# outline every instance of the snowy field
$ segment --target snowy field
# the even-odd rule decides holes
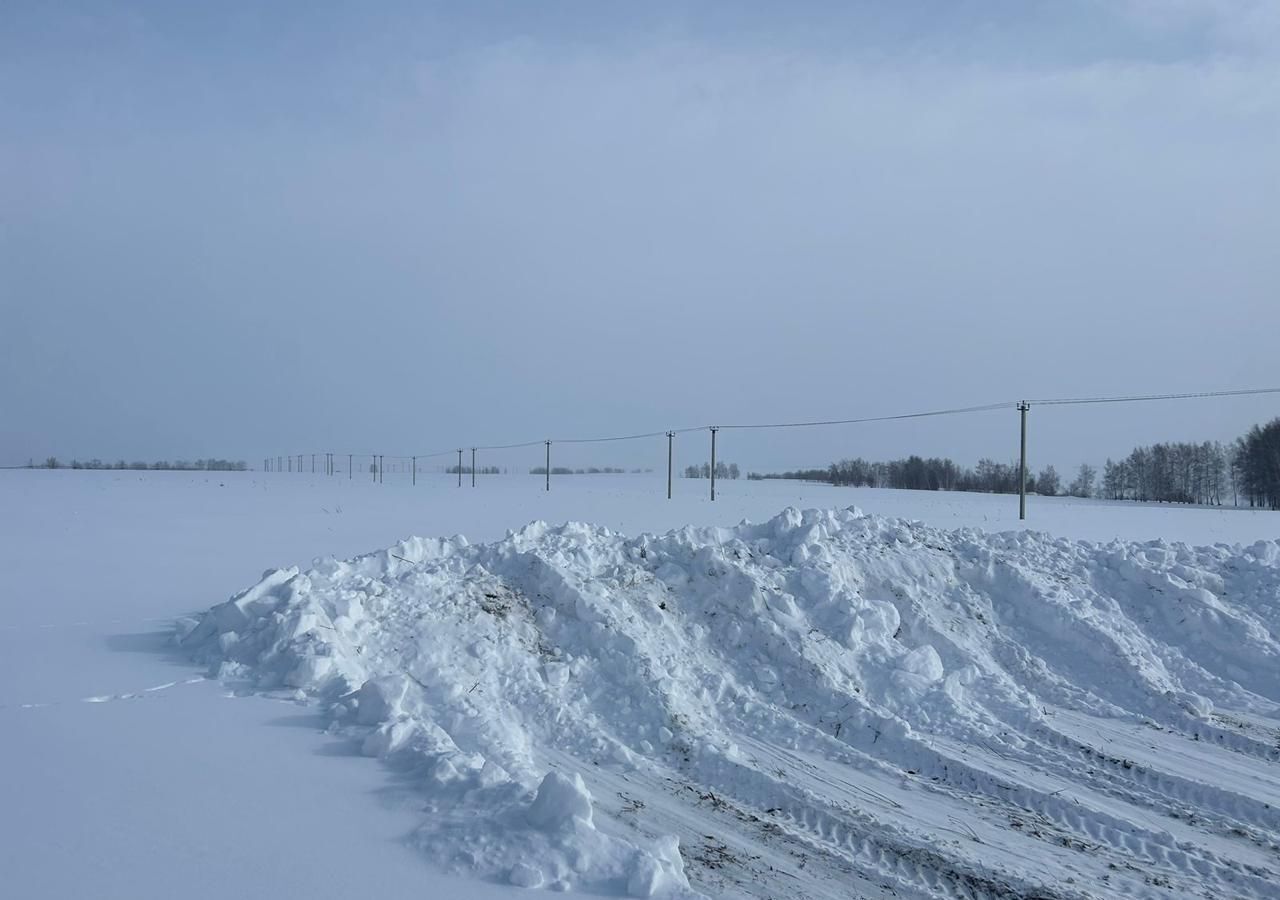
[[[369,481],[298,475],[2,471],[4,614],[0,624],[0,872],[6,897],[264,896],[513,897],[512,882],[597,894],[781,897],[1277,897],[1280,867],[1280,514],[1030,498],[1028,534],[992,534],[1018,529],[1016,498],[835,488],[787,482],[726,482],[712,505],[703,482],[677,481],[677,499],[666,501],[662,476],[562,476],[547,495],[539,478],[493,477],[460,489],[447,477]]]

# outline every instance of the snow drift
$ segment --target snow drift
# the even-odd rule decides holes
[[[178,628],[181,643],[228,683],[322,701],[337,736],[392,765],[427,807],[416,842],[442,866],[520,885],[636,896],[842,896],[1003,897],[1168,896],[1170,892],[1273,898],[1280,879],[1280,545],[1192,547],[1161,542],[1096,544],[1027,533],[935,530],[922,524],[841,511],[788,509],[769,522],[627,537],[597,526],[535,523],[492,544],[417,538],[351,561],[319,560],[310,571],[271,570],[253,587]]]

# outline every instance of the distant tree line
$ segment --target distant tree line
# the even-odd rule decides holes
[[[1280,417],[1265,425],[1258,425],[1228,446],[1215,442],[1191,443],[1161,443],[1134,449],[1127,458],[1117,462],[1107,459],[1100,483],[1095,467],[1083,463],[1064,491],[1061,479],[1052,465],[1027,476],[1027,492],[1050,496],[1064,493],[1081,498],[1099,495],[1108,499],[1212,505],[1221,505],[1229,489],[1233,503],[1280,510]],[[861,458],[841,460],[825,468],[805,469],[771,474],[749,473],[748,479],[794,479],[829,483],[835,485],[905,489],[1013,493],[1018,492],[1019,462],[1003,463],[984,457],[971,470],[945,458],[924,458],[916,455],[886,462],[873,462]]]
[[[726,463],[722,461],[717,461],[715,471],[717,479],[727,479],[734,480],[740,478],[741,473],[739,466],[735,463]],[[696,479],[700,478],[709,479],[711,474],[711,468],[709,463],[704,463],[700,465],[691,465],[684,468],[683,477]]]
[[[629,470],[619,467],[593,467],[581,468],[557,467],[552,466],[551,475],[614,474],[626,474]],[[547,471],[545,466],[530,468],[530,474],[537,475],[546,475]],[[652,468],[645,469],[635,468],[629,471],[633,474],[639,474],[643,472],[653,472]]]
[[[965,468],[946,458],[926,458],[914,456],[886,462],[872,462],[860,458],[841,460],[824,469],[811,469],[771,474],[750,473],[747,478],[755,480],[778,478],[817,481],[840,486],[859,486],[917,490],[933,490],[1002,493],[1018,493],[1019,465],[1017,461],[1003,463],[987,458],[980,459],[975,468]],[[1048,495],[1061,493],[1061,479],[1052,465],[1044,467],[1038,475],[1028,472],[1027,491]],[[1081,466],[1076,478],[1067,489],[1069,494],[1085,497],[1091,496],[1096,475],[1093,467],[1086,464]]]
[[[1251,506],[1262,506],[1273,510],[1280,509],[1280,417],[1263,426],[1255,425],[1247,434],[1238,439],[1233,446],[1230,462],[1234,489],[1236,493],[1247,498]]]
[[[1104,465],[1101,492],[1107,499],[1217,505],[1221,503],[1229,464],[1229,452],[1219,443],[1157,443],[1150,446],[1135,448],[1128,457],[1117,462],[1108,459]]]
[[[859,458],[832,463],[825,469],[808,469],[764,475],[752,471],[748,479],[796,479],[867,488],[896,488],[902,490],[966,490],[995,494],[1018,494],[1018,462],[999,462],[982,458],[972,470],[946,458],[910,456],[899,460],[872,462]],[[1052,466],[1046,466],[1039,476],[1027,475],[1028,490],[1042,489],[1042,493],[1059,493],[1060,480]]]
[[[169,470],[192,471],[248,471],[247,463],[243,461],[211,458],[192,461],[159,461],[151,462],[118,460],[114,462],[105,462],[99,459],[84,461],[73,459],[68,463],[59,461],[56,457],[48,457],[41,466],[36,466],[34,461],[29,462],[28,468],[41,468],[56,469],[60,468],[120,470]]]
[[[946,458],[926,458],[914,456],[886,462],[872,462],[860,458],[842,460],[824,469],[812,469],[772,474],[749,473],[748,479],[784,478],[824,482],[839,486],[860,486],[902,489],[997,493],[1018,493],[1019,464],[1016,460],[1006,463],[987,458],[980,459],[974,468],[965,468]],[[1050,496],[1063,493],[1061,479],[1054,467],[1050,464],[1037,473],[1027,473],[1027,492]],[[1095,490],[1096,469],[1083,463],[1065,493],[1077,497],[1092,497]]]
[[[1215,442],[1191,443],[1160,443],[1134,449],[1127,458],[1117,462],[1107,459],[1102,481],[1102,495],[1111,499],[1215,505],[1221,505],[1227,490],[1231,491],[1233,505],[1239,505],[1242,499],[1252,507],[1280,509],[1280,421],[1280,417],[1265,425],[1257,425],[1227,447]]]
[[[884,462],[859,458],[842,460],[822,469],[812,469],[772,474],[749,473],[748,479],[785,478],[826,482],[840,486],[858,486],[918,490],[968,491],[999,493],[1017,493],[1019,468],[1018,462],[1003,463],[987,458],[980,459],[975,469],[966,468],[947,458],[926,458],[913,455],[905,458]],[[1057,491],[1057,476],[1051,467],[1047,467],[1044,477]],[[1034,484],[1035,479],[1029,476],[1028,485]]]

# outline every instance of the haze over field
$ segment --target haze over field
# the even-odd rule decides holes
[[[1182,896],[1275,900],[1280,871],[1280,253],[1280,4],[1273,0],[935,0],[780,3],[221,2],[0,2],[0,836],[0,896],[129,900],[376,896],[506,900],[540,887],[575,897],[789,900],[1165,900]]]
[[[1074,3],[727,5],[381,4],[376,12],[341,6],[6,3],[0,15],[0,406],[0,463],[34,457],[187,458],[333,449],[412,454],[442,447],[709,424],[891,413],[1026,397],[1271,385],[1279,373],[1267,334],[1279,327],[1280,139],[1280,13],[1272,2]],[[1034,462],[1068,468],[1156,440],[1228,440],[1275,411],[1267,399],[1033,413]],[[757,469],[817,465],[848,454],[1011,458],[1016,450],[1013,414],[849,430],[737,436],[732,458]],[[662,451],[623,445],[596,464],[655,464]]]

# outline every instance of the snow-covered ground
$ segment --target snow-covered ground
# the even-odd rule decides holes
[[[661,476],[559,477],[548,495],[537,478],[490,478],[458,490],[447,477],[369,481],[294,475],[19,471],[0,473],[5,614],[0,625],[0,866],[6,895],[137,897],[257,895],[510,896],[509,880],[608,893],[697,891],[716,896],[1143,895],[1271,896],[1280,871],[1279,565],[1280,515],[1237,510],[1180,509],[1031,498],[1029,525],[1053,535],[988,536],[1016,526],[1016,498],[847,489],[783,482],[726,482],[712,505],[701,482],[677,481],[677,499],[666,501]],[[1195,551],[1169,545],[1094,545],[1066,539],[1246,544]],[[286,569],[231,606],[198,618],[270,569]]]

